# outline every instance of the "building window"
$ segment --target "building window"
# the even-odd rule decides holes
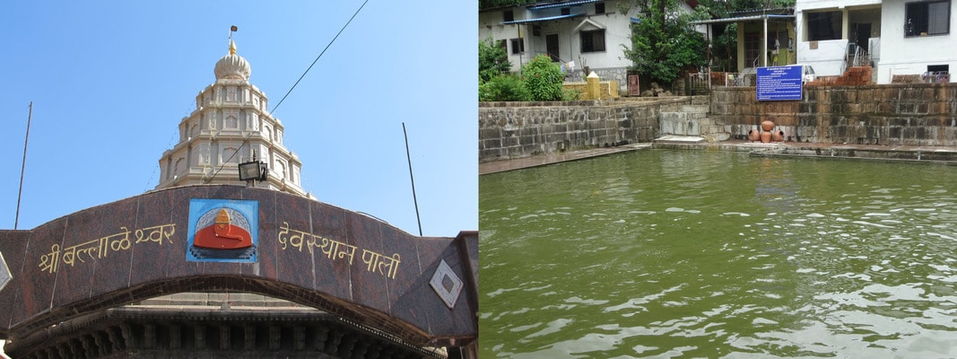
[[[605,12],[605,3],[603,2],[598,2],[594,4],[595,8],[595,14],[604,14]]]
[[[514,15],[512,10],[507,10],[503,11],[503,21],[505,22],[509,22],[514,21]]]
[[[512,39],[511,40],[512,54],[519,54],[524,52],[524,43],[523,38],[514,38]]]
[[[570,8],[566,7],[562,8],[561,9],[561,15],[570,15]]]
[[[949,65],[944,64],[946,65],[928,65],[927,67],[927,71],[931,73],[948,73],[949,71]]]
[[[580,32],[581,38],[581,52],[594,52],[605,51],[605,30],[596,30],[592,31],[584,31]]]
[[[905,4],[905,36],[921,36],[949,34],[950,10],[950,0],[937,1],[915,2]]]
[[[830,11],[826,12],[813,12],[807,14],[808,37],[808,41],[817,41],[841,39],[842,37],[841,31],[842,27],[842,15],[840,11]]]

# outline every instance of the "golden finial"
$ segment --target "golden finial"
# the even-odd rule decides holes
[[[228,35],[229,43],[229,54],[231,55],[235,55],[236,53],[236,47],[235,43],[232,39],[232,33],[238,31],[238,27],[234,25],[233,24],[230,28],[229,37]]]

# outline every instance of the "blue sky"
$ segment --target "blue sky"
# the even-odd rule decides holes
[[[230,24],[240,27],[235,36],[238,52],[252,64],[251,82],[267,94],[272,108],[363,1],[355,0],[337,1],[195,1],[29,2],[7,3],[0,17],[0,110],[5,130],[0,132],[0,148],[7,162],[0,170],[0,228],[13,228],[28,101],[35,102],[19,229],[28,229],[78,210],[144,193],[157,185],[159,175],[158,158],[177,142],[177,123],[192,111],[196,94],[214,81],[213,66],[227,51],[227,35]],[[476,1],[371,1],[275,113],[286,127],[285,145],[303,161],[302,185],[322,202],[374,215],[410,233],[417,233],[400,122],[407,125],[424,235],[453,236],[460,230],[477,230],[477,170]]]

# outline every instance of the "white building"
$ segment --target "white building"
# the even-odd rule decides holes
[[[479,41],[490,40],[507,50],[513,72],[518,72],[523,65],[538,55],[549,55],[554,61],[566,64],[573,63],[573,70],[569,74],[569,80],[581,82],[584,66],[595,72],[604,80],[616,80],[623,90],[627,83],[627,70],[634,64],[625,55],[625,47],[631,47],[631,23],[638,20],[639,9],[632,5],[623,13],[620,0],[568,0],[556,2],[541,2],[525,5],[484,9],[479,11]],[[691,7],[682,0],[680,11],[690,11]]]
[[[196,110],[179,122],[179,141],[172,149],[165,151],[159,161],[162,176],[156,189],[195,184],[232,184],[243,185],[238,176],[238,164],[252,160],[254,156],[268,165],[267,181],[256,182],[256,187],[268,188],[305,196],[300,177],[302,163],[297,156],[283,146],[284,127],[279,120],[269,115],[266,95],[248,81],[252,69],[246,59],[236,54],[235,43],[231,41],[228,54],[217,62],[214,69],[216,81],[196,95]]]
[[[953,0],[921,0],[915,1],[893,0],[797,0],[795,6],[796,24],[799,37],[796,62],[812,66],[817,76],[831,76],[840,75],[846,67],[852,64],[856,54],[861,63],[872,62],[875,68],[876,78],[878,84],[891,83],[894,75],[918,75],[929,73],[949,72],[957,67],[957,37],[952,33],[957,27],[957,20],[954,15],[955,7]],[[951,75],[950,82],[957,82],[957,77]]]

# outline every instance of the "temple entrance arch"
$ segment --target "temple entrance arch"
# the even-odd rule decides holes
[[[18,341],[48,330],[62,323],[163,294],[198,291],[230,291],[258,293],[319,309],[338,318],[394,336],[416,346],[454,347],[467,345],[476,338],[477,232],[462,232],[456,237],[415,237],[378,220],[296,195],[269,190],[227,185],[199,185],[161,190],[76,212],[27,231],[0,231],[0,249],[12,278],[0,291],[0,307],[11,309],[0,313],[0,333],[17,345]]]

